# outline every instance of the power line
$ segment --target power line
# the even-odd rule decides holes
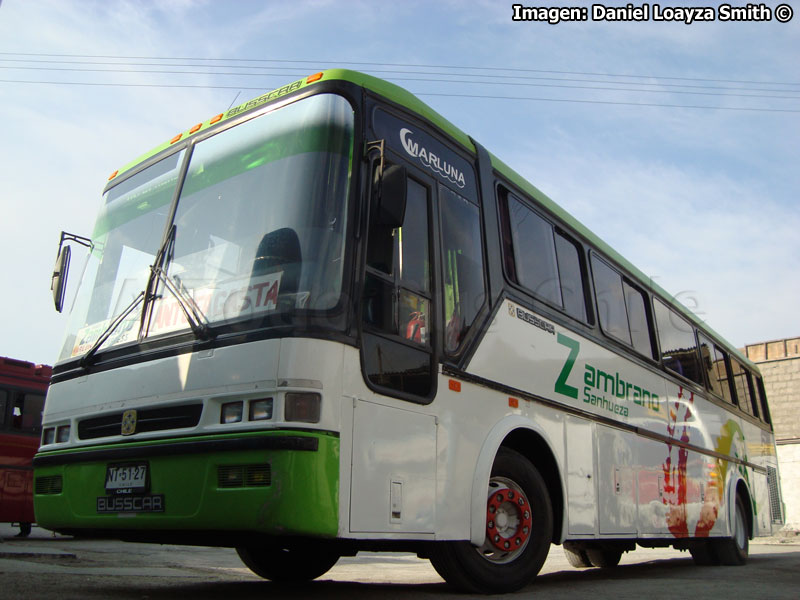
[[[413,95],[420,96],[455,97],[482,99],[517,100],[572,103],[650,107],[678,108],[758,112],[793,113],[800,113],[800,109],[782,109],[747,107],[734,107],[699,105],[690,105],[612,101],[589,100],[511,96],[447,93],[439,93],[420,91],[411,91]],[[214,89],[228,89],[266,91],[264,87],[223,86],[215,85],[165,84],[90,82],[38,81],[0,79],[0,83],[31,84],[60,85],[95,86],[123,87]]]
[[[0,52],[0,55],[11,56],[26,56],[47,57],[131,60],[175,60],[203,62],[248,62],[290,64],[310,64],[317,65],[322,64],[413,68],[425,68],[498,71],[571,75],[633,78],[644,79],[661,79],[677,81],[687,81],[721,83],[734,83],[764,85],[778,85],[799,86],[800,82],[784,82],[720,79],[646,75],[636,74],[604,73],[539,69],[502,67],[489,67],[458,65],[443,65],[396,63],[317,60],[262,59],[234,58],[130,56],[108,55],[91,55],[56,53],[34,53]]]
[[[543,101],[577,103],[618,105],[648,107],[685,108],[736,111],[769,112],[792,113],[800,113],[800,109],[780,109],[745,107],[732,107],[700,105],[686,105],[651,103],[640,103],[617,101],[583,100],[575,99],[561,99],[507,96],[491,96],[463,94],[435,93],[429,93],[419,92],[414,95],[423,96],[437,96],[498,99],[503,100],[520,100]]]
[[[455,79],[446,80],[425,78],[403,77],[390,77],[391,81],[408,81],[453,84],[536,87],[583,90],[616,91],[643,93],[695,95],[726,97],[761,98],[772,99],[797,100],[800,98],[782,95],[725,93],[682,90],[662,90],[593,86],[566,85],[558,84],[512,82],[459,80]],[[203,72],[194,71],[148,70],[129,70],[119,71],[111,69],[43,69],[74,72],[94,72],[128,74],[149,74],[229,76],[285,77],[285,74],[257,73]],[[8,68],[0,65],[0,69]]]
[[[516,79],[543,81],[562,81],[576,83],[591,83],[636,86],[703,89],[725,91],[775,92],[789,94],[800,94],[800,89],[796,90],[737,87],[704,86],[684,84],[669,84],[646,82],[630,82],[567,78],[518,76],[479,74],[466,74],[470,77],[490,78],[503,80]],[[188,71],[134,69],[105,69],[62,67],[9,66],[0,64],[0,69],[43,71],[96,72],[144,74],[184,74],[238,76],[284,76],[284,74],[277,74],[260,72]],[[37,61],[51,63],[85,65],[175,67],[204,68],[204,65],[193,65],[182,63],[128,63],[61,61]],[[457,83],[549,87],[543,84],[529,84],[511,81],[480,81],[445,79],[421,79],[390,77],[398,81],[427,81],[443,83]],[[454,77],[452,74],[439,72],[370,70],[370,73],[377,73],[383,75],[420,75]],[[565,86],[580,89],[609,89],[617,91],[634,91],[668,93],[671,90],[656,90],[629,88],[581,88],[577,86]],[[212,68],[256,69],[260,67],[228,65],[213,65]],[[284,67],[262,67],[277,70],[285,70],[297,72],[296,68]],[[792,98],[791,96],[767,96],[743,95],[743,97]],[[693,93],[689,91],[676,91],[673,93]],[[0,59],[1,63],[14,59]]]

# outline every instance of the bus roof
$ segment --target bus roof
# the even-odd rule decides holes
[[[470,137],[444,117],[407,90],[384,80],[359,72],[346,69],[329,69],[284,85],[197,124],[182,132],[126,165],[111,175],[110,180],[175,144],[239,114],[255,109],[290,93],[318,83],[337,80],[356,84],[408,109],[434,125],[474,155],[477,151]],[[665,290],[568,212],[497,157],[490,153],[493,168],[498,173],[529,195],[609,258],[623,268],[643,287],[650,290],[722,344],[742,362],[756,369],[754,364],[724,338],[704,323],[670,293]]]
[[[46,387],[49,383],[52,372],[52,368],[48,365],[36,364],[26,361],[5,357],[0,357],[0,382],[11,385],[23,387],[26,385],[32,385],[38,388]]]

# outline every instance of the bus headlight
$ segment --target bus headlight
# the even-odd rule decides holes
[[[220,423],[225,424],[241,422],[243,415],[243,402],[240,401],[223,404],[221,410]]]
[[[56,431],[56,442],[61,443],[68,442],[70,437],[70,425],[65,425],[63,426],[59,426]]]
[[[269,420],[272,419],[273,413],[273,398],[267,398],[265,399],[251,400],[249,403],[249,421]]]
[[[285,412],[284,416],[286,421],[290,421],[312,423],[317,423],[320,421],[321,409],[321,394],[304,392],[298,393],[291,392],[285,394]]]
[[[54,443],[55,439],[55,428],[50,427],[44,429],[42,433],[42,446]]]

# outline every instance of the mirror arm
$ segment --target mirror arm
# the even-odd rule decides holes
[[[62,248],[65,242],[74,242],[90,249],[90,252],[94,250],[94,243],[90,238],[69,233],[65,231],[61,231],[60,240],[57,252],[56,259],[60,256]]]

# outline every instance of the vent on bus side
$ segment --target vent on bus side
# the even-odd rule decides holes
[[[137,410],[135,432],[136,433],[195,427],[199,422],[203,407],[202,403]],[[93,439],[121,435],[123,412],[110,414],[82,420],[78,425],[78,434],[80,440]]]
[[[270,464],[252,464],[250,465],[222,465],[218,467],[218,488],[228,489],[233,488],[256,487],[265,487],[271,485],[271,469]]]
[[[772,522],[776,524],[784,524],[783,508],[780,493],[778,482],[777,469],[767,466],[768,478],[768,483],[770,503],[770,507]]]
[[[39,477],[35,479],[35,493],[38,495],[48,495],[59,494],[62,492],[63,484],[63,480],[61,475],[57,475],[53,476],[49,476]]]

